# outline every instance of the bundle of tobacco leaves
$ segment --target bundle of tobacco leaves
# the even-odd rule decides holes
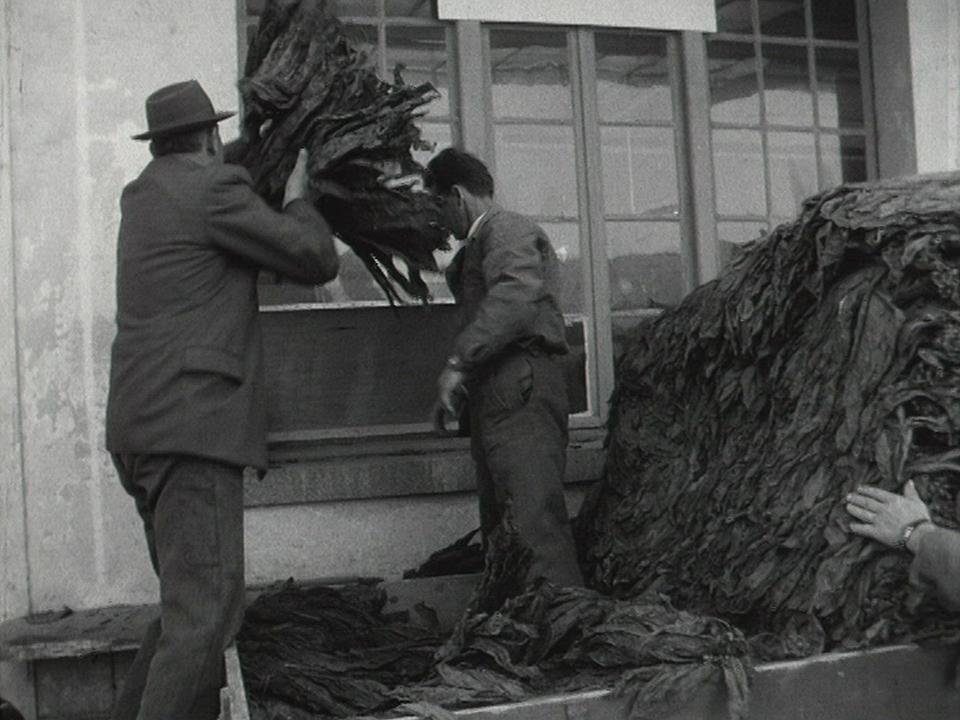
[[[899,492],[911,478],[940,525],[957,528],[960,458],[960,174],[944,174],[843,186],[806,200],[800,216],[747,249],[725,275],[693,292],[678,306],[638,330],[620,363],[609,423],[606,470],[577,519],[595,588],[619,598],[658,592],[685,611],[725,618],[750,636],[756,658],[780,658],[905,641],[960,638],[960,616],[939,606],[935,596],[908,583],[909,556],[851,534],[843,497],[860,483]]]
[[[380,80],[370,59],[352,44],[324,0],[268,0],[249,48],[244,77],[239,84],[243,102],[241,141],[233,159],[250,170],[257,191],[273,206],[280,206],[286,182],[300,148],[308,148],[312,199],[334,231],[363,262],[390,302],[403,301],[399,289],[411,297],[426,301],[430,294],[421,277],[421,270],[438,271],[433,252],[447,247],[447,232],[440,225],[440,209],[432,197],[396,179],[413,177],[422,170],[410,151],[427,147],[414,121],[422,114],[422,108],[440,95],[431,84],[407,85],[396,75],[394,85]]]

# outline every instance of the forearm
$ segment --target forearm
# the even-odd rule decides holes
[[[454,353],[467,367],[473,367],[482,363],[502,350],[512,342],[529,337],[532,333],[533,323],[536,316],[536,304],[531,300],[522,298],[507,300],[494,296],[488,296],[482,303],[473,319],[458,336],[454,344]]]

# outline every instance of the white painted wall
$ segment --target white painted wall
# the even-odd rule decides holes
[[[4,422],[4,433],[19,430],[21,446],[4,444],[3,469],[13,477],[11,496],[0,505],[0,523],[6,530],[22,519],[26,526],[19,545],[4,532],[3,585],[14,601],[2,608],[6,614],[68,606],[76,608],[148,598],[153,590],[136,517],[118,485],[103,446],[103,420],[110,345],[114,329],[114,252],[120,191],[150,157],[146,146],[129,138],[143,127],[143,100],[150,91],[170,82],[197,76],[219,106],[236,107],[236,11],[234,0],[135,0],[119,3],[108,0],[6,0],[7,44],[5,111],[9,160],[3,167],[11,211],[2,244],[5,261],[0,263],[5,308],[0,313],[0,368],[17,368],[0,387],[0,406],[19,407],[19,419]],[[14,489],[22,477],[20,495]]]
[[[909,0],[910,48],[915,120],[917,169],[920,173],[960,169],[960,0]]]

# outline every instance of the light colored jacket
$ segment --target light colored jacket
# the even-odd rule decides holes
[[[494,205],[447,269],[446,280],[457,301],[464,309],[467,324],[455,339],[454,352],[464,363],[467,370],[473,370],[513,344],[527,344],[549,354],[565,354],[568,350],[563,317],[559,307],[560,277],[558,258],[544,230],[529,218]]]

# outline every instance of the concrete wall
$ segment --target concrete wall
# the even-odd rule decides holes
[[[909,27],[917,171],[921,173],[960,169],[960,0],[909,0]]]
[[[5,118],[10,154],[3,168],[10,212],[2,240],[4,307],[0,361],[5,371],[0,406],[19,407],[18,417],[4,421],[5,432],[19,435],[19,446],[3,444],[4,469],[22,489],[3,501],[1,523],[26,523],[22,544],[6,536],[3,577],[5,589],[13,598],[3,612],[86,606],[146,597],[150,589],[137,525],[103,450],[103,421],[109,347],[114,331],[114,252],[120,191],[149,158],[146,146],[129,138],[143,126],[143,97],[164,83],[195,76],[207,87],[217,105],[235,107],[236,62],[235,8],[233,0],[158,0],[117,3],[104,0],[6,0]]]

